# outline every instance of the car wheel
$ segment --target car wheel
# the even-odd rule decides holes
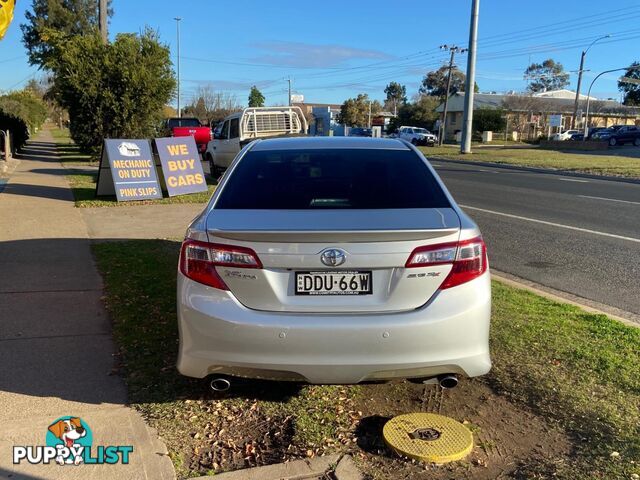
[[[207,154],[206,159],[209,164],[210,170],[210,174],[211,178],[216,179],[220,176],[220,170],[215,164],[213,158],[211,154]]]
[[[610,138],[609,143],[610,146],[616,146],[618,143],[616,139],[614,138]]]
[[[640,147],[640,137],[637,138],[633,140],[635,141],[633,142],[634,146]]]
[[[411,141],[411,143],[415,146],[419,145],[418,144],[418,143],[417,139],[413,138]]]

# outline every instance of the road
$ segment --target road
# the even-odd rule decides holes
[[[572,177],[558,174],[454,163],[433,159],[432,164],[462,208],[479,224],[487,243],[492,268],[559,291],[631,313],[628,317],[637,321],[640,317],[640,184],[598,179]]]

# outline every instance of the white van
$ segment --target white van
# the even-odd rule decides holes
[[[256,139],[290,135],[299,135],[307,133],[307,123],[300,107],[286,107],[264,107],[248,108],[230,115],[224,119],[222,125],[214,134],[214,139],[209,142],[205,154],[205,160],[209,163],[212,176],[216,175],[228,167],[244,145]]]

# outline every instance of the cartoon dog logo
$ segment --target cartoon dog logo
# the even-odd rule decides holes
[[[82,423],[81,419],[77,417],[73,417],[66,420],[61,419],[49,426],[48,429],[55,437],[63,442],[63,446],[67,448],[69,452],[73,452],[72,447],[77,451],[82,445],[78,444],[77,440],[85,436],[87,432]],[[65,458],[59,448],[59,453],[55,460],[58,464],[62,465],[66,463],[74,463],[76,466],[83,462],[83,457],[80,455],[75,455],[71,453]]]
[[[121,142],[118,148],[120,155],[131,157],[137,157],[141,155],[140,147],[134,143],[128,142]]]

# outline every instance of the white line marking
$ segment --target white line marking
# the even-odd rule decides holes
[[[583,228],[535,219],[511,214],[464,205],[459,205],[465,209],[474,210],[482,212],[531,222],[577,231],[602,236],[640,243],[640,238],[629,237],[603,232]]]
[[[440,164],[430,164],[434,167],[442,167],[442,165]]]
[[[587,180],[572,179],[566,178],[558,178],[558,180],[563,181],[573,182],[584,183],[589,183],[589,181]]]
[[[586,198],[601,200],[617,202],[624,203],[639,205],[640,205],[640,202],[631,201],[616,199],[601,197],[585,195],[578,195],[579,197]]]

